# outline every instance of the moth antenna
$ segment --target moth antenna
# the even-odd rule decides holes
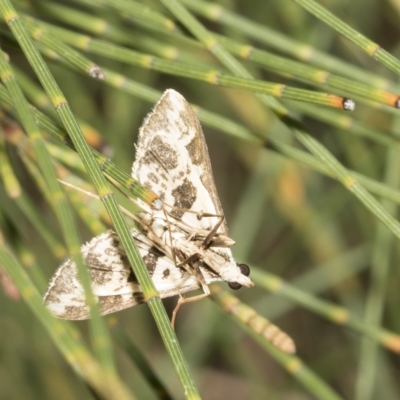
[[[65,186],[69,187],[90,197],[98,200],[101,201],[98,195],[92,192],[83,189],[77,186],[65,181],[61,179],[57,179],[59,182]],[[125,208],[123,206],[119,205],[120,210],[126,215],[135,221],[142,225],[143,225],[142,221],[137,216],[133,214]]]
[[[84,194],[88,196],[96,199],[100,201],[100,199],[98,195],[89,191],[87,191],[79,187],[68,182],[58,178],[57,180],[62,184]]]

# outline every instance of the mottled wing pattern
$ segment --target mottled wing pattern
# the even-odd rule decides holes
[[[200,124],[193,110],[183,97],[173,90],[167,90],[146,119],[140,131],[135,162],[133,166],[133,177],[156,193],[165,204],[175,207],[170,211],[174,216],[187,224],[195,233],[196,229],[211,230],[221,219],[217,217],[199,217],[202,212],[222,217],[223,213],[214,183],[206,144]],[[221,247],[215,246],[206,250],[187,237],[182,238],[182,231],[174,230],[174,252],[167,242],[160,240],[161,249],[144,234],[132,229],[132,235],[152,279],[161,298],[182,294],[221,279],[241,285],[252,286],[251,280],[241,272],[226,244]],[[85,264],[89,269],[93,293],[97,298],[102,315],[118,311],[144,302],[143,294],[118,238],[114,232],[110,231],[94,238],[81,249]],[[79,280],[76,264],[71,260],[67,260],[54,274],[44,298],[45,304],[56,317],[76,320],[89,318],[90,314],[85,302],[85,293]],[[202,261],[195,262],[202,277],[196,276],[195,267],[188,272],[182,267],[177,267],[172,255],[180,252],[180,261],[201,252]],[[227,228],[224,220],[217,232],[227,236]],[[163,220],[164,215],[162,210],[153,214]]]
[[[111,230],[94,238],[82,248],[82,254],[89,271],[92,282],[92,291],[97,298],[101,314],[103,315],[118,311],[144,302],[143,294],[129,263],[116,233]],[[45,305],[56,317],[64,319],[79,320],[90,318],[89,308],[85,305],[85,296],[83,288],[79,280],[77,268],[74,262],[70,259],[59,267],[52,279],[44,298]],[[133,229],[132,234],[141,255],[159,293],[161,298],[172,296],[178,293],[183,293],[199,288],[199,282],[184,270],[175,266],[173,260],[155,247],[149,239]],[[208,275],[206,279],[209,283],[220,278]]]
[[[213,218],[203,218],[199,220],[195,214],[186,212],[183,210],[192,210],[198,212],[205,212],[222,216],[223,212],[215,187],[207,147],[201,127],[197,117],[190,105],[180,94],[170,88],[163,95],[145,121],[140,130],[132,174],[134,178],[153,191],[167,204],[183,209],[182,211],[173,211],[174,215],[193,227],[210,230],[219,219]],[[218,232],[228,236],[227,227],[224,221],[218,231]]]

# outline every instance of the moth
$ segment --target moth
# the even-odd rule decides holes
[[[229,247],[235,242],[229,238],[227,226],[214,182],[206,143],[198,118],[187,101],[176,91],[169,89],[164,93],[140,128],[135,160],[132,170],[132,177],[159,196],[161,206],[151,209],[139,200],[144,210],[137,215],[137,228],[130,231],[161,299],[179,294],[178,309],[180,303],[203,297],[210,293],[208,285],[216,281],[226,281],[234,290],[243,286],[250,287],[254,285],[249,276],[249,268],[244,264],[236,264]],[[94,238],[81,248],[84,261],[89,270],[93,292],[97,299],[102,316],[145,302],[143,294],[118,237],[115,232],[109,231]],[[85,301],[85,294],[78,277],[77,265],[70,258],[58,268],[51,280],[43,301],[54,316],[64,319],[79,320],[90,318],[90,313]],[[204,294],[186,299],[182,294],[202,287]]]

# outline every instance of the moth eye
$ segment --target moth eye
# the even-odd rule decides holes
[[[246,276],[249,276],[250,274],[250,269],[248,265],[246,264],[237,264],[240,269],[242,274]]]
[[[242,286],[242,285],[236,282],[228,282],[228,286],[233,290],[237,290],[241,288]]]
[[[240,269],[242,274],[246,276],[249,276],[250,272],[250,269],[248,265],[246,264],[237,264],[237,265]],[[236,282],[228,282],[229,287],[233,290],[237,290],[241,288],[242,286],[242,285]]]

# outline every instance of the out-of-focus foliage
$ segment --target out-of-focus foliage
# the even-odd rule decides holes
[[[265,147],[237,137],[223,123],[203,124],[216,184],[232,238],[236,241],[233,251],[237,260],[255,267],[258,275],[263,270],[280,277],[300,290],[294,294],[289,290],[270,294],[258,283],[253,289],[237,292],[238,297],[291,335],[296,343],[298,357],[316,374],[311,383],[299,380],[295,362],[287,365],[288,373],[267,351],[209,299],[185,305],[178,314],[176,332],[203,399],[303,399],[320,398],[399,399],[399,336],[385,336],[386,330],[395,333],[400,331],[400,280],[398,239],[351,191],[321,172],[325,162],[306,163],[277,144],[308,152],[294,137],[289,127],[283,124],[249,91],[226,88],[197,80],[158,71],[150,59],[140,67],[97,54],[81,52],[99,66],[161,92],[169,87],[177,90],[189,101],[245,127],[257,138],[265,139]],[[353,98],[358,106],[352,114],[299,102],[282,102],[306,127],[309,133],[331,152],[345,167],[362,175],[384,185],[371,192],[394,217],[398,219],[399,183],[399,128],[398,111],[372,95],[368,100],[352,92],[349,84],[348,90],[321,86],[319,90]],[[91,399],[97,397],[64,359],[0,266],[0,399]],[[108,157],[122,170],[129,173],[135,154],[134,145],[139,127],[155,101],[143,101],[144,89],[135,97],[127,84],[106,74],[106,81],[95,80],[48,53],[48,45],[39,39],[37,46],[46,53],[45,60],[82,128],[89,145]],[[191,62],[196,67],[226,70],[210,53],[161,30],[144,18],[132,19],[129,13],[89,0],[12,2],[19,12],[59,27],[162,58],[177,55],[176,64]],[[292,1],[223,0],[219,3],[235,14],[275,31],[292,43],[304,65],[330,71],[330,63],[322,68],[311,52],[305,53],[301,43],[343,62],[335,70],[336,75],[348,76],[346,69],[350,64],[371,75],[371,86],[377,88],[379,79],[388,81],[387,92],[399,93],[397,76],[332,29]],[[120,341],[114,331],[115,351],[120,378],[138,399],[157,399],[157,394],[130,357],[126,343],[134,343],[174,398],[183,398],[183,392],[147,307],[142,305],[115,314],[127,341]],[[24,266],[41,293],[45,292],[46,282],[67,255],[52,250],[28,218],[19,201],[11,198],[3,177],[0,181],[0,229],[8,246]],[[339,18],[396,56],[398,52],[400,6],[398,1],[356,0],[348,1],[319,1]],[[53,238],[62,243],[59,225],[25,159],[35,165],[21,146],[24,136],[11,109],[1,101],[0,157],[7,158],[23,192]],[[42,95],[37,79],[6,24],[1,22],[0,42],[29,101],[61,126],[57,116]],[[295,60],[295,54],[266,43],[268,31],[255,40],[237,25],[196,16],[209,30]],[[295,81],[248,60],[243,65],[258,79],[314,90],[314,83]],[[71,150],[57,145],[52,152],[59,172],[72,179],[70,173],[88,180]],[[68,21],[68,14],[61,6],[97,18],[105,24],[79,26],[78,16]],[[82,244],[95,234],[77,217]],[[157,1],[142,3],[176,21]],[[100,202],[85,199],[88,209],[97,213],[104,213]],[[88,322],[76,322],[77,326],[89,343]],[[174,309],[176,297],[164,302],[169,313]],[[318,391],[319,385],[330,387],[333,392]],[[192,37],[178,21],[179,32]],[[368,82],[362,81],[366,91],[370,90]],[[179,54],[173,52],[172,45],[181,50]],[[48,143],[58,143],[46,135]]]

